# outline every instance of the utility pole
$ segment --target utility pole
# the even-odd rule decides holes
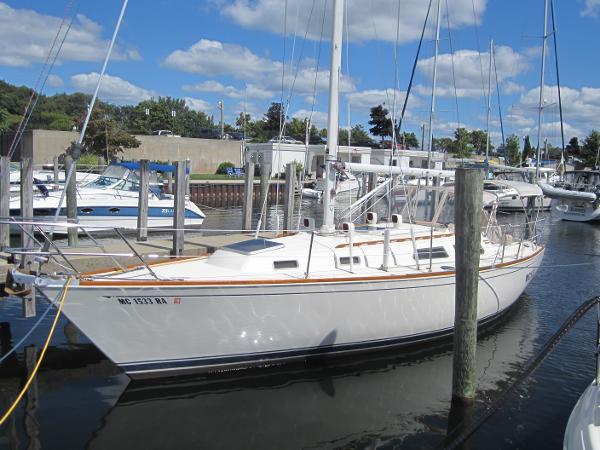
[[[223,101],[219,101],[217,105],[220,111],[220,138],[224,140],[224,105]]]

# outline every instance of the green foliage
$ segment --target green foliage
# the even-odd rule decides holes
[[[227,168],[235,168],[235,166],[232,162],[228,161],[226,161],[220,163],[215,173],[223,175],[223,174],[227,174]]]
[[[83,166],[96,167],[98,164],[98,156],[92,153],[88,152],[84,153],[83,153],[77,162],[78,166]]]
[[[519,166],[521,162],[520,147],[520,140],[518,136],[511,134],[506,140],[506,146],[508,159],[507,164],[513,166]]]
[[[586,167],[595,168],[600,164],[600,131],[594,130],[584,139],[581,149],[581,156],[583,163]]]
[[[372,107],[370,111],[370,116],[371,118],[368,123],[373,126],[369,130],[372,135],[380,137],[382,142],[386,136],[392,136],[392,126],[391,121],[388,117],[389,111],[381,105],[377,105],[379,106]]]
[[[265,113],[263,121],[263,129],[267,134],[270,138],[278,135],[280,130],[281,125],[285,122],[286,118],[285,118],[283,109],[281,103],[271,103],[271,105],[266,113]]]
[[[455,154],[456,158],[469,158],[473,151],[473,146],[471,140],[471,134],[467,129],[463,128],[457,128],[454,134],[454,140],[450,152]]]
[[[126,131],[114,120],[106,114],[105,109],[101,107],[96,107],[93,112],[89,122],[83,143],[89,153],[99,156],[108,157],[109,160],[115,157],[117,153],[122,153],[125,148],[137,148],[141,143],[132,135]]]
[[[486,132],[482,130],[473,130],[470,134],[470,141],[475,151],[479,154],[485,154],[487,143],[487,138],[488,136]],[[490,142],[489,149],[491,154],[494,147]]]
[[[575,136],[570,139],[569,143],[565,146],[565,149],[568,155],[572,155],[576,156],[580,154],[580,146],[579,144],[578,137]]]
[[[433,150],[436,151],[442,151],[446,152],[451,153],[454,151],[454,141],[450,138],[445,137],[443,138],[434,138],[433,141]]]
[[[419,142],[417,137],[414,132],[403,132],[401,136],[399,137],[400,143],[401,143],[407,148],[418,148],[419,146]]]
[[[522,154],[522,160],[524,161],[528,158],[532,158],[536,155],[531,145],[529,135],[528,135],[526,136],[525,137],[524,146]]]

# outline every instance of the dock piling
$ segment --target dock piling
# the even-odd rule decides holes
[[[59,190],[59,166],[58,155],[53,156],[53,186],[52,190],[56,191]]]
[[[260,202],[259,204],[261,213],[262,221],[261,229],[266,229],[267,222],[266,217],[266,204],[268,200],[270,181],[271,165],[263,160],[261,161],[260,180]],[[260,156],[264,158],[264,154]]]
[[[483,170],[472,168],[458,168],[456,172],[455,195],[455,243],[456,265],[454,344],[452,388],[452,402],[460,404],[469,404],[473,402],[475,396],[476,378],[475,374],[476,366],[477,322],[477,304],[481,237],[483,174]]]
[[[0,156],[0,217],[6,220],[10,217],[10,158],[7,156]],[[10,224],[0,224],[0,248],[5,248],[10,246]]]
[[[140,182],[138,202],[137,233],[137,241],[147,241],[148,231],[148,208],[149,186],[149,160],[143,158],[140,162]]]
[[[242,230],[251,230],[252,226],[253,195],[254,183],[254,162],[246,162],[244,169],[244,175],[245,179],[244,186],[243,209],[243,217]]]
[[[168,173],[167,171],[167,184],[166,193],[171,194],[173,194],[173,172],[169,171]],[[173,161],[169,160],[168,163],[169,166],[171,166]]]
[[[21,159],[21,175],[20,198],[21,216],[24,221],[31,221],[33,217],[33,158],[28,156]],[[33,236],[33,225],[23,225],[21,233],[21,246],[24,248],[31,248],[33,245],[32,235]],[[23,256],[21,260],[21,267],[28,269],[28,267],[32,261],[32,256]]]
[[[73,166],[72,175],[67,186],[65,186],[66,191],[67,221],[70,223],[77,223],[77,204],[76,181],[76,163],[70,155],[65,155],[65,181],[68,176],[69,171],[71,166]],[[68,244],[70,248],[78,245],[78,229],[75,227],[68,227]]]
[[[173,224],[173,245],[172,254],[178,256],[182,254],[184,249],[185,203],[186,175],[186,165],[185,161],[176,161],[175,190]]]
[[[285,234],[290,233],[294,227],[293,220],[295,192],[296,186],[296,162],[291,162],[286,165],[285,179],[284,208],[284,218]]]

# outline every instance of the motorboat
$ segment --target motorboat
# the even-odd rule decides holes
[[[111,163],[102,174],[93,180],[77,188],[77,207],[78,223],[88,230],[97,230],[117,228],[132,229],[137,228],[139,192],[139,163],[133,162]],[[174,170],[173,166],[161,165],[151,165],[151,171],[148,207],[148,228],[173,227],[174,199],[163,193],[155,171],[152,167],[167,171]],[[56,233],[66,233],[66,227],[52,224],[55,220],[56,209],[60,201],[62,192],[45,190],[42,194],[34,196],[33,203],[34,220],[45,225],[39,225],[43,231],[52,229]],[[197,226],[202,224],[205,216],[193,202],[185,200],[185,226]],[[10,203],[11,216],[20,216],[20,198],[13,198]],[[66,222],[66,207],[62,206],[58,221]],[[12,227],[13,231],[18,232],[18,227]]]
[[[34,187],[42,186],[42,190],[45,186],[46,189],[55,190],[64,188],[65,176],[66,178],[64,171],[59,171],[57,183],[55,182],[53,170],[42,168],[33,171]],[[17,163],[10,163],[10,188],[11,196],[20,195],[20,184],[21,176],[20,165]],[[79,186],[89,183],[93,181],[101,175],[88,171],[75,171],[76,183]]]
[[[553,184],[540,182],[539,184],[545,195],[554,199],[553,211],[556,216],[563,220],[584,222],[600,220],[600,171],[586,170],[579,170],[564,172],[562,180]]]
[[[489,177],[484,183],[484,190],[494,193],[499,196],[498,205],[498,210],[503,211],[523,211],[527,206],[522,202],[523,197],[519,195],[518,190],[520,185],[521,191],[525,184],[530,183],[531,177],[535,174],[536,168],[534,167],[514,168],[506,166],[491,166],[489,172]],[[546,196],[535,198],[536,203],[535,207],[540,210],[550,210],[552,199]],[[555,173],[554,169],[546,168],[539,168],[538,170],[541,181],[546,182],[554,179]]]
[[[338,162],[337,152],[339,87],[337,75],[329,79],[328,151],[325,162],[322,227],[316,228],[308,217],[305,229],[292,234],[269,237],[251,236],[246,240],[223,246],[208,256],[172,259],[154,264],[148,262],[132,267],[115,270],[113,265],[93,273],[78,272],[29,275],[16,270],[10,273],[14,284],[32,284],[55,305],[63,297],[62,312],[109,358],[132,378],[155,377],[279,364],[319,356],[343,355],[432,341],[453,334],[456,284],[453,219],[453,194],[449,189],[439,197],[434,214],[422,219],[407,205],[383,222],[371,211],[367,225],[335,222],[336,185],[341,174],[372,173],[422,177],[451,175],[443,171]],[[491,213],[481,233],[477,321],[489,322],[505,313],[518,299],[537,271],[545,252],[532,223],[502,231]],[[331,75],[340,73],[343,0],[334,0]]]
[[[339,173],[336,179],[335,189],[336,195],[339,195],[353,193],[357,193],[361,187],[361,180],[352,174],[350,173]],[[315,198],[319,199],[322,198],[324,190],[326,189],[325,184],[325,180],[319,179],[315,181],[313,188],[303,188],[302,193],[303,197],[310,198]]]

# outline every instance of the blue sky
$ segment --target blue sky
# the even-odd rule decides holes
[[[305,118],[314,106],[313,123],[323,128],[326,118],[331,0],[287,0],[275,0],[149,1],[130,0],[113,59],[101,92],[102,99],[121,105],[160,95],[186,98],[190,107],[218,116],[217,101],[224,100],[226,119],[230,122],[243,109],[260,118],[271,102],[281,99],[282,70],[286,73],[284,99],[289,99],[288,116]],[[485,128],[489,38],[495,42],[505,134],[536,135],[544,0],[442,0],[442,11],[437,106],[434,135],[449,135],[459,123],[468,128]],[[73,9],[67,10],[67,1],[18,0],[0,3],[0,77],[8,82],[34,86],[63,14],[77,14],[44,93],[85,91],[91,92],[122,3],[118,0],[73,0]],[[340,126],[348,125],[348,104],[351,124],[367,124],[369,108],[384,101],[391,110],[395,94],[399,114],[426,10],[426,0],[347,0],[347,35],[350,47],[344,53]],[[592,128],[600,129],[600,91],[597,29],[600,24],[600,0],[555,0],[560,71],[567,140],[573,135],[585,136]],[[428,122],[430,104],[434,22],[431,18],[403,129],[420,134],[419,125]],[[543,134],[551,142],[559,145],[557,94],[553,44],[549,38]],[[490,129],[495,143],[500,139],[497,103],[494,95]],[[323,19],[324,32],[315,86],[315,72]],[[396,67],[394,55],[396,35],[398,39]]]

